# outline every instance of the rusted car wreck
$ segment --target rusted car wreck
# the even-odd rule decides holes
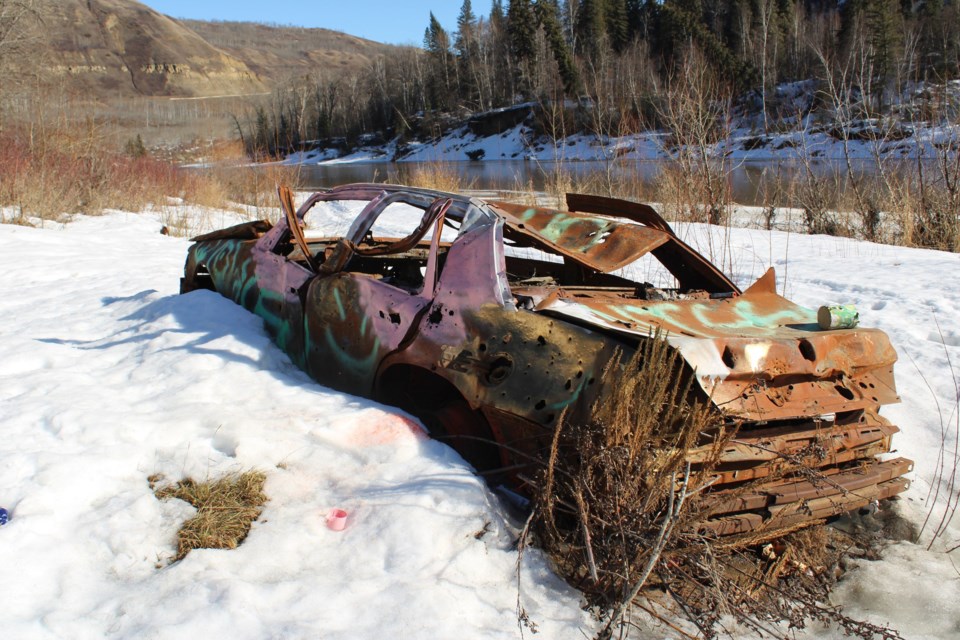
[[[896,428],[878,414],[880,405],[898,401],[892,372],[896,356],[885,333],[872,329],[820,330],[815,312],[778,296],[772,269],[744,292],[681,239],[651,207],[595,196],[569,195],[565,212],[399,186],[355,183],[314,194],[295,211],[290,191],[280,189],[285,216],[275,225],[260,220],[194,238],[186,263],[181,290],[213,289],[263,318],[267,331],[294,362],[322,384],[406,408],[482,470],[517,469],[548,445],[562,411],[568,420],[582,419],[598,399],[600,372],[619,349],[628,355],[657,330],[682,357],[701,394],[727,420],[739,424],[738,436],[723,449],[713,488],[717,507],[703,526],[718,535],[788,527],[833,516],[900,493],[908,487],[909,459],[887,457]],[[359,211],[342,237],[312,237],[304,220],[329,207]],[[403,237],[386,237],[382,230],[387,211],[413,222]],[[687,453],[694,466],[706,457],[710,443]],[[655,286],[645,276],[656,271],[669,282]],[[800,469],[817,469],[818,482]]]

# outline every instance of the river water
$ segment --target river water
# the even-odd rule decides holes
[[[435,170],[452,171],[458,173],[465,189],[513,191],[543,190],[549,176],[558,171],[565,172],[577,184],[589,183],[590,177],[600,177],[597,184],[622,183],[638,184],[640,188],[633,190],[655,197],[662,170],[669,165],[663,160],[631,161],[604,162],[584,161],[559,163],[536,161],[496,161],[431,163],[428,167],[417,163],[352,163],[299,166],[298,186],[303,190],[313,190],[353,182],[373,182],[408,183],[410,176],[419,170]],[[730,162],[726,170],[727,187],[731,201],[745,205],[763,205],[796,206],[800,204],[789,185],[793,181],[807,175],[807,170],[800,162],[788,161]],[[816,177],[823,180],[821,187],[829,192],[827,199],[837,201],[845,190],[847,168],[842,162],[820,161],[810,169]],[[873,174],[873,167],[865,163],[860,163],[853,168],[860,173]]]

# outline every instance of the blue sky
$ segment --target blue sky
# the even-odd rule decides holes
[[[255,21],[291,25],[328,28],[369,39],[394,44],[409,44],[422,45],[424,31],[428,25],[431,10],[445,28],[452,32],[456,29],[456,19],[461,5],[461,1],[443,2],[435,0],[170,0],[139,0],[157,11],[175,17],[215,20]],[[486,15],[490,8],[489,0],[472,0],[473,12],[478,15]]]

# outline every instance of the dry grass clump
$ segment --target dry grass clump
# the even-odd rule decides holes
[[[0,205],[17,207],[21,215],[55,220],[66,213],[99,213],[106,207],[138,209],[151,202],[162,203],[169,197],[185,196],[195,188],[196,177],[179,171],[172,165],[143,156],[135,157],[117,151],[79,144],[67,138],[57,146],[32,141],[27,138],[8,133],[0,137],[0,165],[3,175],[0,185]]]
[[[885,220],[891,228],[890,235],[894,244],[922,247],[956,252],[960,252],[960,155],[959,153],[956,175],[951,176],[945,171],[941,176],[930,178],[921,171],[891,177],[884,185],[885,207],[893,213]]]
[[[466,181],[455,163],[443,162],[430,162],[412,165],[407,171],[405,167],[401,167],[399,178],[402,183],[418,187],[456,193],[473,188],[475,180]]]
[[[227,202],[239,204],[257,211],[261,209],[278,209],[276,190],[279,184],[295,185],[299,183],[300,167],[280,164],[268,164],[257,166],[234,166],[228,165],[216,166],[203,170],[204,177],[218,188],[222,195],[218,205],[207,205],[223,207]]]
[[[178,533],[178,549],[174,561],[184,558],[191,550],[199,548],[234,549],[243,541],[249,532],[252,522],[258,518],[267,499],[263,489],[266,475],[259,471],[247,471],[201,482],[187,478],[175,484],[155,488],[155,495],[160,499],[178,498],[187,502],[197,509],[197,514],[183,523]],[[159,478],[151,477],[151,487]]]
[[[44,220],[59,220],[66,214],[82,213],[94,216],[109,208],[139,211],[151,205],[167,209],[173,202],[223,209],[235,203],[256,209],[275,208],[275,185],[296,181],[296,168],[278,166],[256,169],[238,166],[228,170],[196,170],[182,169],[168,161],[156,159],[136,145],[123,149],[111,147],[94,127],[75,131],[45,132],[43,136],[10,130],[0,134],[0,207],[12,207],[17,211],[16,218],[24,222],[30,216]]]
[[[180,157],[176,158],[177,162],[192,163],[248,163],[249,159],[241,141],[237,139],[230,138],[228,139],[214,139],[199,143],[190,148],[181,150]]]
[[[639,608],[684,619],[693,624],[704,637],[715,638],[724,618],[731,619],[760,636],[787,637],[784,628],[802,629],[813,620],[834,629],[846,637],[856,637],[865,640],[903,640],[897,630],[848,617],[839,606],[830,605],[830,590],[845,571],[848,558],[878,559],[884,536],[855,525],[851,531],[825,526],[810,526],[781,534],[761,544],[751,544],[745,539],[725,541],[693,540],[694,544],[662,565],[660,589],[670,598],[638,604]]]

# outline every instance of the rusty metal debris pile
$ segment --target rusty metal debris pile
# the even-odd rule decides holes
[[[280,190],[285,216],[276,224],[252,222],[195,238],[186,262],[182,292],[211,288],[263,318],[267,331],[295,363],[324,385],[397,405],[419,416],[434,436],[447,441],[484,474],[530,495],[538,466],[546,459],[562,416],[568,424],[587,423],[606,392],[598,381],[618,353],[625,363],[657,334],[681,361],[679,379],[686,380],[695,400],[709,406],[719,428],[701,433],[684,456],[694,471],[710,468],[709,504],[697,526],[704,535],[770,537],[894,496],[907,488],[911,461],[887,456],[897,429],[878,414],[881,405],[898,401],[893,374],[896,355],[883,331],[864,328],[821,330],[815,312],[777,295],[773,269],[744,291],[684,242],[654,210],[642,204],[584,195],[569,195],[565,212],[400,186],[357,183],[315,193],[296,210],[289,190]],[[359,202],[360,211],[343,237],[313,237],[303,219],[317,204]],[[381,235],[379,220],[387,210],[406,212],[410,225],[401,237]],[[657,279],[644,279],[651,263],[659,269]]]
[[[721,479],[721,459],[737,448],[737,425],[725,422],[702,396],[692,392],[693,381],[683,375],[683,361],[660,334],[653,334],[628,361],[616,357],[601,377],[602,399],[586,422],[561,421],[543,466],[530,482],[534,489],[533,506],[520,542],[536,544],[550,556],[558,573],[583,592],[589,604],[598,606],[605,624],[598,638],[608,638],[626,627],[621,622],[628,609],[644,612],[689,638],[678,624],[709,638],[730,624],[720,620],[725,616],[764,635],[779,636],[773,625],[787,620],[792,628],[802,628],[809,620],[819,620],[860,638],[898,637],[894,631],[845,617],[840,610],[826,605],[829,589],[843,570],[844,556],[860,546],[872,548],[870,536],[832,528],[806,526],[817,520],[781,518],[744,533],[718,535],[710,520],[725,499],[739,509],[760,490],[784,483],[793,470],[771,469],[769,474],[719,490],[726,498],[710,492]],[[796,462],[811,485],[831,484],[831,477]],[[859,515],[845,518],[852,524],[861,524]],[[709,433],[710,446],[696,446]]]

